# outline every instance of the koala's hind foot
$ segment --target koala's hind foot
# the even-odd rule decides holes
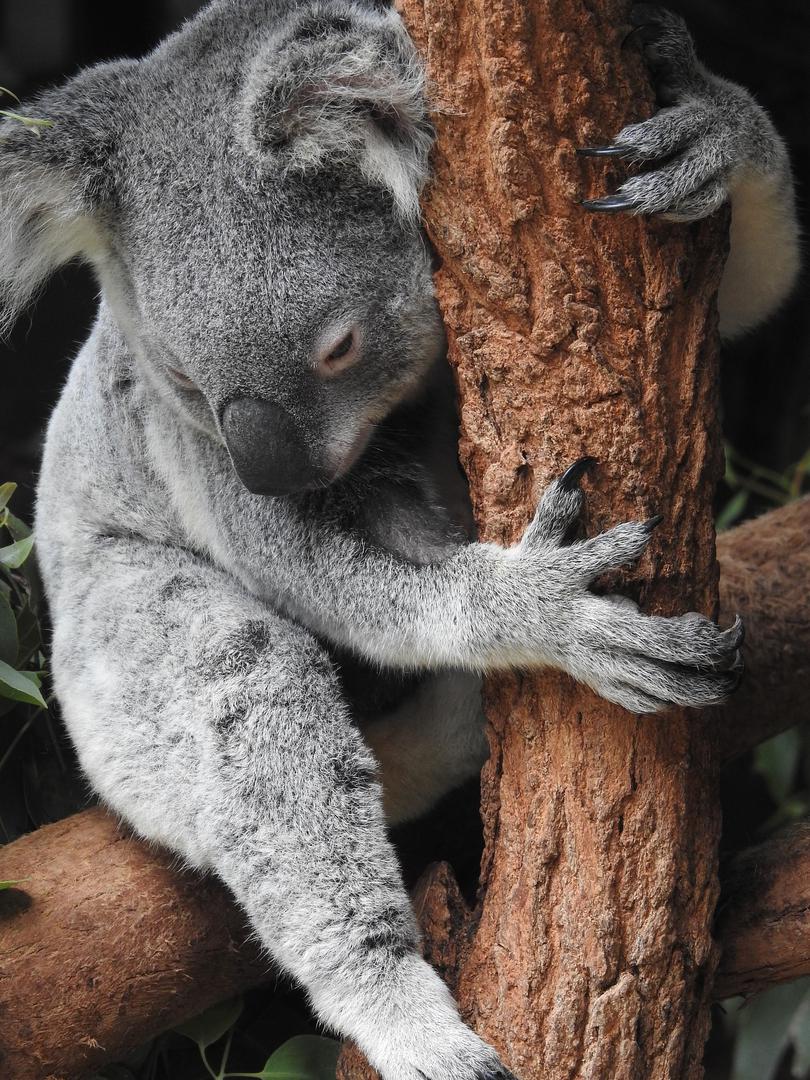
[[[626,126],[608,146],[584,148],[578,152],[583,156],[618,157],[641,163],[663,162],[660,167],[627,180],[614,194],[582,202],[591,211],[661,214],[672,220],[691,221],[710,215],[730,197],[735,184],[747,170],[767,175],[784,172],[786,157],[784,147],[767,114],[744,88],[711,74],[698,60],[690,33],[681,17],[655,4],[635,4],[631,18],[636,27],[627,38],[640,43],[651,70],[662,109],[649,120]]]

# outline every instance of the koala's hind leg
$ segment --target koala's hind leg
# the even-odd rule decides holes
[[[447,671],[425,679],[408,699],[392,713],[360,727],[365,739],[380,764],[385,815],[389,824],[399,824],[423,815],[445,794],[480,772],[488,753],[481,699],[481,677],[467,672]]]
[[[394,852],[387,838],[375,760],[349,716],[331,661],[310,633],[281,618],[211,566],[181,551],[127,539],[98,539],[89,570],[64,583],[70,603],[56,602],[54,665],[57,690],[84,769],[103,798],[145,837],[167,845],[197,866],[213,868],[234,893],[271,957],[304,986],[319,1018],[342,1035],[355,1039],[385,1080],[474,1080],[507,1075],[493,1050],[464,1025],[444,984],[418,953],[415,921]]]

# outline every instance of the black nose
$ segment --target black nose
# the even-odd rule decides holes
[[[238,476],[248,490],[256,494],[279,496],[315,487],[324,481],[324,472],[312,463],[303,433],[288,412],[275,403],[247,398],[242,398],[229,403],[224,410],[222,424],[225,440]]]

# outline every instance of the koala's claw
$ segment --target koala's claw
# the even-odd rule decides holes
[[[611,144],[604,146],[582,147],[576,150],[577,155],[583,157],[626,157],[631,151],[626,147]]]
[[[588,456],[584,456],[568,467],[565,471],[558,479],[557,484],[565,491],[570,491],[575,489],[584,475],[597,464],[596,458]]]
[[[581,205],[591,212],[658,214],[675,221],[693,221],[708,216],[727,201],[735,177],[745,168],[753,168],[760,174],[776,173],[785,168],[785,150],[763,111],[743,88],[711,75],[698,60],[689,30],[681,17],[655,4],[635,4],[630,18],[634,28],[627,37],[640,42],[655,83],[659,103],[666,106],[648,120],[626,126],[610,143],[576,151],[583,158],[619,158],[638,163],[664,162],[657,169],[629,178],[611,195],[582,201]]]
[[[636,200],[620,193],[591,200],[582,200],[581,204],[584,208],[593,212],[598,212],[617,213],[625,211],[634,211],[637,207]]]

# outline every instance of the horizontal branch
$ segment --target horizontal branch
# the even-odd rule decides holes
[[[723,952],[715,986],[715,996],[720,999],[740,994],[750,994],[776,983],[788,981],[810,974],[810,824],[803,823],[792,827],[754,848],[741,853],[731,863],[724,875],[723,895],[728,898],[721,906],[718,930]]]
[[[727,760],[807,718],[807,687],[810,683],[810,602],[806,588],[810,577],[810,495],[718,536],[717,547],[721,569],[720,586],[721,619],[729,622],[738,611],[746,625],[746,674],[741,688],[724,711],[721,720],[721,752]]]
[[[176,858],[130,837],[106,811],[94,808],[33,832],[0,850],[0,880],[19,880],[19,887],[0,891],[0,1075],[18,1080],[76,1080],[211,1005],[266,979],[269,970],[249,941],[244,917],[222,885],[212,878],[178,870]]]
[[[266,979],[267,968],[251,945],[243,918],[224,888],[213,879],[179,871],[172,856],[131,839],[104,810],[94,809],[41,829],[0,850],[0,879],[24,879],[18,888],[0,892],[0,1074],[20,1080],[76,1079],[212,1004]],[[805,597],[810,561],[805,545],[810,526],[809,498],[726,534],[719,540],[723,612],[741,611],[748,624],[747,680],[721,717],[724,753],[730,757],[803,716],[810,661],[810,614]],[[768,851],[756,853],[753,865],[739,874],[739,892],[751,898],[724,912],[725,957],[719,987],[724,995],[810,971],[810,929],[801,919],[802,902],[810,910],[810,897],[801,880],[810,881],[810,852],[797,846],[768,862]],[[755,869],[774,865],[763,904],[751,890]],[[416,898],[424,917],[445,918],[434,892]],[[776,874],[781,858],[791,870],[783,889]],[[453,958],[436,955],[430,958],[449,974]],[[446,917],[459,918],[457,903]]]

